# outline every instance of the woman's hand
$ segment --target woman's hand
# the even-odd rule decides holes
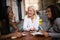
[[[30,28],[25,31],[34,31],[36,29],[34,28]]]
[[[30,28],[25,31],[34,31],[35,30],[34,26],[33,28]]]
[[[16,29],[15,32],[19,32],[19,29]]]
[[[18,32],[16,32],[11,34],[13,35],[11,36],[20,37],[22,36],[22,33]]]
[[[43,33],[45,37],[48,37],[48,32],[45,32]]]
[[[39,32],[42,32],[45,37],[48,37],[48,32],[47,32],[43,30],[39,30]]]
[[[34,26],[33,28],[30,28],[30,31],[34,31],[35,30]]]

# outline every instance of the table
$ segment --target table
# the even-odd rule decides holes
[[[42,35],[34,35],[34,36],[29,33],[31,32],[25,32],[28,34],[25,36],[23,36],[19,38],[13,39],[9,38],[6,40],[52,40],[52,38],[50,37],[45,37]]]

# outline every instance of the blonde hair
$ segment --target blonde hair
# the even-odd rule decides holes
[[[37,13],[34,6],[29,6],[28,9],[28,11],[30,7],[31,8],[34,10],[35,15],[37,15]]]

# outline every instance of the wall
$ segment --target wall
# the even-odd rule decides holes
[[[24,13],[25,15],[24,10],[24,1],[22,0],[21,3],[21,7],[22,15],[22,19],[24,19]]]
[[[17,5],[16,0],[12,0],[12,7],[14,15],[16,19],[15,19],[18,23],[19,19],[18,14],[18,9]],[[10,6],[10,0],[6,0],[7,7],[8,6]]]
[[[47,6],[54,4],[54,1],[56,0],[43,0],[43,6],[44,10]]]

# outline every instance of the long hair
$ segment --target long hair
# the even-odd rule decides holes
[[[52,17],[53,18],[49,18],[51,24],[53,25],[54,24],[54,20],[59,17],[60,17],[60,12],[59,8],[55,5],[51,5],[46,8],[46,9],[50,8],[51,9]]]
[[[37,12],[34,6],[29,6],[28,9],[29,11],[29,8],[32,8],[34,12],[35,17],[37,14]]]

